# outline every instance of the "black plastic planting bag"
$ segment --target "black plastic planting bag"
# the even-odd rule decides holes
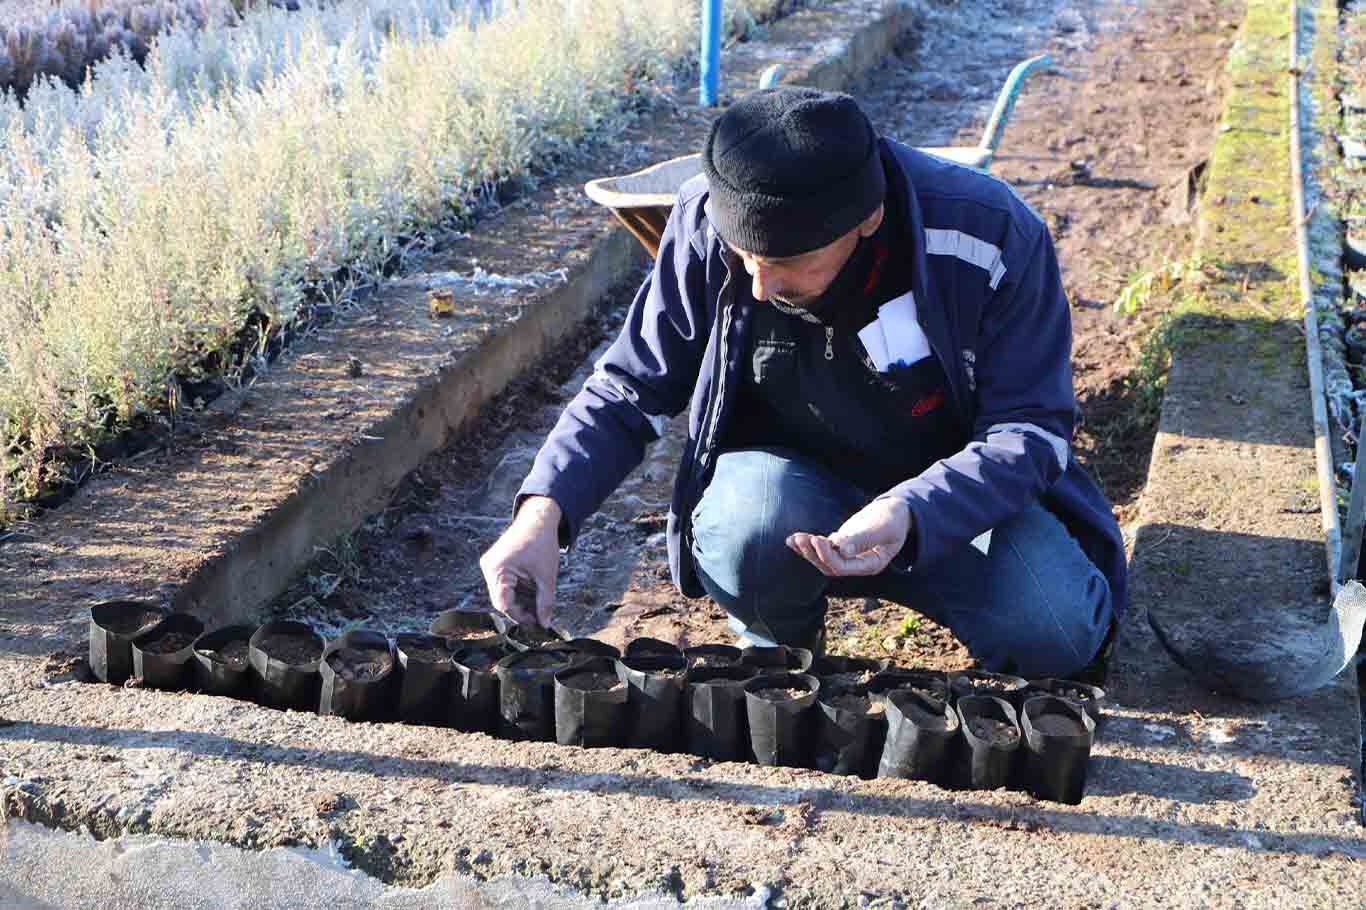
[[[885,709],[883,701],[869,695],[867,685],[828,685],[822,680],[816,709],[817,732],[814,740],[813,765],[817,770],[837,774],[873,777],[887,728],[882,716]]]
[[[1072,804],[1080,803],[1084,793],[1090,753],[1093,744],[1095,723],[1085,710],[1061,697],[1044,695],[1029,699],[1020,714],[1025,746],[1024,786],[1029,792],[1041,799]]]
[[[744,683],[758,673],[754,668],[737,663],[708,666],[693,666],[688,670],[684,712],[685,748],[691,754],[722,761],[741,761],[749,759],[750,749]]]
[[[249,660],[249,640],[257,628],[246,624],[221,628],[204,634],[194,643],[195,684],[200,691],[210,694],[238,697],[248,695],[251,690],[252,673]]]
[[[887,661],[853,656],[825,655],[814,659],[807,672],[821,680],[823,686],[854,686],[868,684],[879,673],[887,668]]]
[[[746,647],[742,652],[742,662],[755,667],[762,672],[783,672],[806,673],[813,663],[813,653],[806,649],[778,645],[773,647],[757,646]]]
[[[502,641],[507,625],[498,614],[485,610],[450,609],[437,614],[429,625],[429,634],[446,640],[448,648],[453,649],[479,644],[498,643]]]
[[[554,675],[570,665],[574,652],[532,649],[514,652],[498,662],[495,670],[499,683],[499,734],[506,738],[521,740],[554,741],[555,735]]]
[[[500,683],[495,671],[498,661],[509,655],[505,646],[494,643],[482,643],[456,648],[452,653],[452,662],[456,672],[446,720],[458,729],[467,732],[494,732],[499,729],[500,708],[499,701]]]
[[[772,673],[754,677],[745,684],[747,717],[749,726],[751,747],[757,762],[762,765],[774,766],[809,767],[812,735],[812,708],[817,698],[820,683],[812,675],[793,673]]]
[[[191,683],[194,657],[194,641],[204,633],[204,623],[188,613],[171,613],[155,626],[134,639],[132,644],[133,672],[145,685],[160,689],[177,690],[185,688]]]
[[[382,721],[391,719],[394,714],[398,664],[387,636],[376,631],[356,630],[346,633],[327,646],[319,666],[321,682],[319,714],[341,716],[353,721]]]
[[[663,657],[672,659],[683,655],[683,651],[678,645],[658,639],[646,637],[639,637],[628,642],[622,655],[629,658],[644,657]]]
[[[258,699],[262,704],[279,708],[317,711],[322,683],[318,666],[326,645],[324,639],[307,624],[285,620],[267,622],[255,631],[249,642],[249,659],[258,681]]]
[[[1024,678],[1012,675],[979,670],[967,670],[950,673],[950,693],[954,702],[965,696],[975,695],[1002,698],[1018,710],[1020,699],[1028,688],[1029,684]]]
[[[702,667],[716,667],[737,664],[741,662],[742,652],[740,648],[730,645],[706,643],[688,647],[683,649],[690,670]]]
[[[945,701],[925,694],[923,690],[904,688],[888,691],[886,698],[886,736],[878,765],[877,776],[884,777],[922,780],[944,785],[952,781],[954,764],[958,761],[960,724],[958,716]]]
[[[449,639],[439,636],[410,633],[396,635],[396,655],[401,672],[401,681],[398,698],[398,718],[407,723],[437,725],[449,722],[450,703],[454,696],[453,690],[459,677],[448,646]]]
[[[133,674],[132,640],[150,629],[165,618],[166,612],[154,604],[135,601],[111,601],[94,605],[90,611],[89,635],[90,647],[89,662],[96,679],[113,684],[122,684]]]
[[[628,688],[617,672],[615,660],[606,656],[577,661],[555,675],[554,694],[555,720],[555,737],[558,744],[590,747],[619,745],[624,738]]]
[[[1016,711],[1010,703],[1002,698],[992,696],[968,695],[958,699],[957,705],[958,717],[967,751],[960,785],[968,789],[993,789],[1010,786],[1022,738]]]
[[[621,657],[621,651],[614,646],[596,639],[584,637],[568,640],[556,646],[576,653],[575,662],[581,662],[601,658],[615,660]]]
[[[885,696],[894,690],[905,689],[915,690],[949,705],[951,701],[947,674],[941,671],[908,669],[891,667],[878,672],[868,683],[870,694]]]
[[[1099,725],[1107,697],[1105,690],[1100,687],[1072,680],[1045,678],[1030,681],[1025,700],[1039,694],[1047,694],[1057,696],[1082,709]]]
[[[676,751],[681,728],[681,711],[682,695],[686,681],[686,659],[676,647],[673,653],[650,653],[632,656],[628,645],[628,654],[616,663],[618,674],[628,687],[628,733],[625,744],[634,747],[648,748],[663,752]]]

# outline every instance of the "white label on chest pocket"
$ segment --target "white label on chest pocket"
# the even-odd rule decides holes
[[[912,293],[908,292],[879,307],[878,321],[881,325],[886,342],[889,364],[909,365],[932,355],[928,339],[918,322],[916,302]]]

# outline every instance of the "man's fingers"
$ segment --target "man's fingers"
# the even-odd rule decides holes
[[[519,624],[536,621],[535,610],[529,611],[523,607],[521,599],[518,595],[517,588],[518,577],[503,571],[490,588],[490,595],[493,606]]]
[[[789,545],[827,576],[857,576],[878,574],[889,564],[891,556],[886,547],[875,546],[856,554],[848,556],[842,555],[832,538],[797,531],[788,538]],[[844,546],[848,548],[847,538]]]
[[[824,574],[830,575],[831,571],[823,564],[812,543],[812,535],[802,532],[796,532],[788,537],[787,541],[789,546]]]

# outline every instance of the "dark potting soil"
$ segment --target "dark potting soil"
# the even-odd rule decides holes
[[[493,630],[485,628],[471,628],[469,629],[456,629],[442,632],[441,637],[452,640],[460,641],[485,638],[493,636],[495,633]]]
[[[216,650],[204,650],[200,652],[212,660],[225,663],[232,669],[244,669],[249,661],[249,645],[245,638],[228,642]]]
[[[266,637],[259,643],[259,648],[271,658],[290,665],[301,665],[315,662],[322,657],[323,647],[315,638],[285,634],[274,634]]]
[[[1091,693],[1085,690],[1068,686],[1056,686],[1050,690],[1052,694],[1065,699],[1082,702],[1086,702],[1090,701],[1092,697]]]
[[[106,629],[116,634],[127,636],[154,624],[163,618],[163,614],[150,610],[137,613],[122,614],[115,617],[103,624]]]
[[[379,678],[392,667],[393,659],[388,651],[369,648],[357,648],[343,647],[328,655],[327,662],[337,675],[347,679],[366,681]]]
[[[992,718],[984,717],[973,717],[968,722],[969,728],[975,736],[993,745],[1009,745],[1017,741],[1019,737],[1019,731],[1010,723]]]
[[[491,650],[468,651],[459,658],[459,662],[468,669],[476,671],[489,671],[497,662],[501,656],[499,652]]]
[[[807,689],[797,688],[786,688],[776,687],[761,689],[755,692],[758,697],[765,700],[774,701],[783,701],[792,700],[808,694]]]
[[[917,727],[928,730],[942,730],[947,729],[950,723],[946,714],[941,711],[931,712],[915,700],[910,700],[903,703],[902,708],[903,714],[911,720]],[[930,696],[935,704],[942,704],[941,700],[933,696]]]
[[[445,648],[434,646],[403,646],[403,653],[411,660],[426,663],[443,663],[451,659],[451,652]]]
[[[575,689],[591,691],[598,691],[611,689],[620,682],[616,674],[604,672],[583,671],[571,674],[561,679],[562,684]]]
[[[722,667],[736,665],[737,661],[725,655],[711,654],[690,655],[690,668],[713,667]]]
[[[961,681],[971,687],[979,690],[1008,691],[1011,685],[1008,681],[991,678],[969,677],[960,677]]]
[[[568,663],[564,655],[557,653],[529,651],[522,653],[518,660],[512,663],[512,668],[517,669],[527,670],[534,669],[547,669],[552,667],[563,666]]]
[[[167,654],[174,653],[188,647],[195,640],[196,636],[185,633],[171,632],[140,647],[144,653]]]
[[[1048,736],[1065,736],[1072,737],[1084,735],[1084,725],[1073,718],[1051,712],[1032,716],[1031,721],[1033,728]]]
[[[867,695],[847,694],[830,699],[827,703],[838,709],[862,714],[873,713],[873,709],[877,708],[879,713],[883,708],[882,701],[870,699]]]
[[[513,636],[526,644],[537,645],[560,642],[560,638],[551,631],[539,625],[533,624],[523,624],[514,627]],[[484,635],[489,634],[485,631]]]
[[[831,685],[862,685],[868,683],[874,676],[873,670],[828,674],[821,678]]]

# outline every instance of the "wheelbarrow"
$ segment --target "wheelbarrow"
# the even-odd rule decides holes
[[[616,217],[641,243],[653,257],[657,255],[661,237],[678,190],[686,181],[701,172],[701,154],[692,154],[661,162],[631,174],[600,178],[587,182],[584,190],[592,200],[609,208]],[[1041,55],[1023,61],[1014,67],[999,92],[992,112],[978,144],[969,146],[921,147],[921,151],[984,171],[988,170],[1024,79],[1034,70],[1052,63],[1049,55]],[[770,68],[761,80],[760,88],[769,87],[777,81],[780,68]]]

